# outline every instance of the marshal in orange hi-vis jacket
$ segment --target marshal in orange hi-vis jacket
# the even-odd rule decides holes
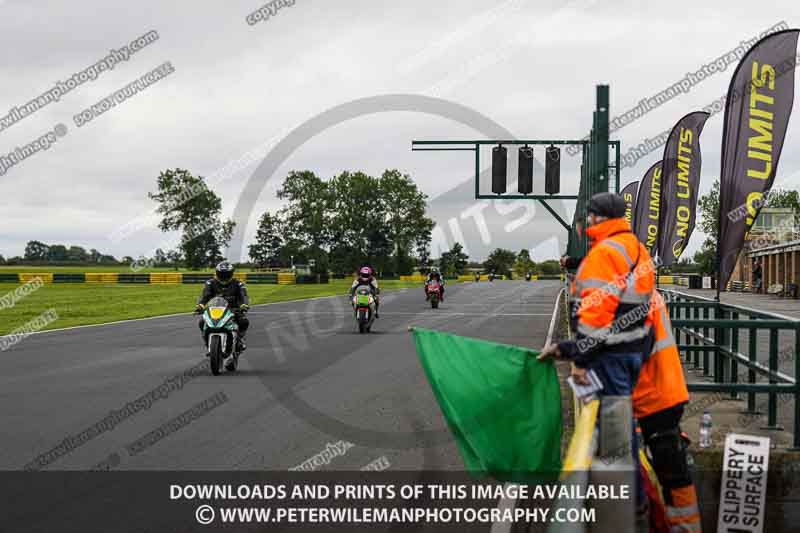
[[[658,292],[654,292],[650,310],[650,319],[654,336],[654,344],[641,370],[637,384],[633,394],[633,406],[636,419],[640,419],[688,401],[689,396],[677,347],[663,298]]]
[[[573,344],[561,343],[559,347],[566,357],[573,359],[578,367],[587,367],[597,351],[632,352],[642,352],[649,343],[650,328],[649,307],[655,283],[653,262],[648,252],[631,231],[630,224],[623,218],[611,218],[587,228],[587,236],[592,240],[592,248],[581,263],[575,277],[574,290],[577,300],[572,319],[577,341]]]
[[[650,318],[654,335],[654,343],[642,368],[633,395],[633,409],[652,457],[652,464],[662,489],[666,518],[671,531],[701,532],[701,523],[696,492],[688,465],[687,449],[688,441],[681,432],[679,425],[685,404],[689,397],[677,346],[672,333],[672,327],[663,297],[655,291],[650,308]]]

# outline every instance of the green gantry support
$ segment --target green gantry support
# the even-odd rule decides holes
[[[449,140],[412,140],[412,151],[470,151],[474,153],[475,180],[475,199],[510,200],[530,200],[539,201],[558,222],[568,231],[569,237],[567,253],[574,256],[584,256],[587,249],[585,234],[576,230],[576,224],[581,225],[585,219],[588,202],[593,194],[610,190],[609,184],[613,175],[614,191],[618,193],[620,189],[620,142],[609,140],[609,85],[597,85],[596,90],[596,107],[593,113],[592,127],[588,139],[576,140],[553,139],[549,140],[537,139]],[[582,148],[582,160],[578,194],[526,194],[482,194],[480,186],[480,148],[483,145],[578,145]],[[551,200],[578,200],[572,224],[568,224],[546,201]],[[613,164],[609,164],[609,149],[614,149]]]

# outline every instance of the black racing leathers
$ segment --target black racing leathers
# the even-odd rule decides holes
[[[220,296],[226,299],[231,309],[234,310],[240,334],[243,337],[249,326],[249,321],[240,311],[241,306],[245,305],[249,306],[250,302],[245,284],[241,281],[235,278],[225,285],[214,278],[206,281],[204,285],[203,291],[197,303],[205,305],[214,297]],[[199,326],[202,332],[203,328],[203,321],[201,320]]]

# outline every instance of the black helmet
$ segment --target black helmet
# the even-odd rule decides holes
[[[592,196],[587,210],[589,214],[593,214],[608,218],[620,218],[625,216],[626,210],[626,204],[624,200],[620,195],[608,192],[601,192]]]
[[[221,283],[226,284],[230,282],[233,277],[235,269],[231,263],[227,261],[221,261],[216,267],[215,272],[215,276]]]

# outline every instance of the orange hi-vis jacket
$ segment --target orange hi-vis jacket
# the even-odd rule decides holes
[[[658,292],[654,292],[650,310],[650,316],[654,337],[654,343],[648,358],[642,367],[638,381],[632,396],[634,414],[637,420],[688,401],[689,397],[677,346],[672,331],[672,327],[664,300]]]
[[[585,231],[592,243],[591,249],[581,263],[575,276],[574,293],[576,299],[571,319],[576,335],[576,341],[566,341],[558,344],[562,355],[573,360],[577,367],[586,367],[595,355],[604,351],[625,352],[642,352],[650,343],[650,328],[649,307],[655,285],[654,266],[649,253],[632,232],[629,223],[623,218],[613,218],[590,227]]]

